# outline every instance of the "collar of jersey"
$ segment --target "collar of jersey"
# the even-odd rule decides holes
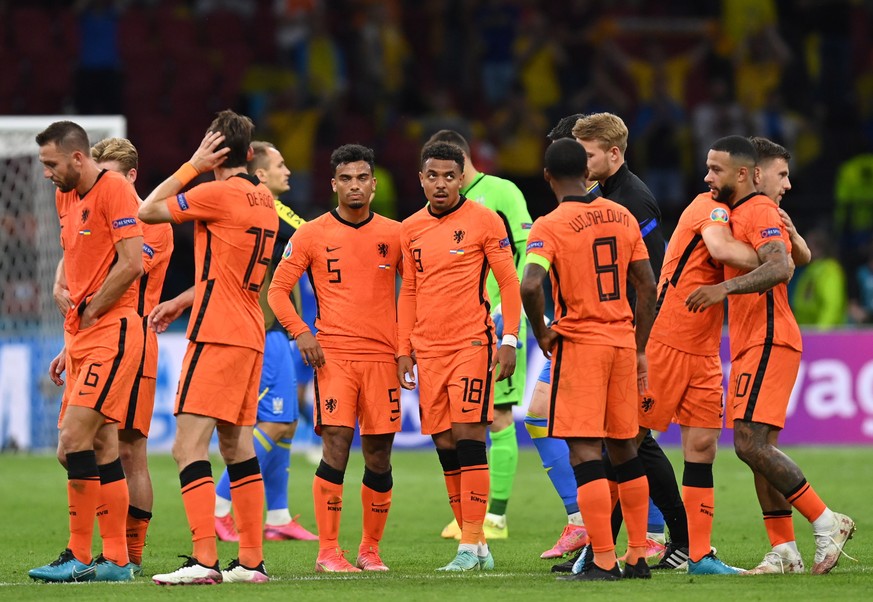
[[[622,181],[626,179],[629,173],[629,169],[626,163],[622,163],[616,172],[601,183],[602,195],[606,196],[618,187]]]
[[[482,181],[486,175],[485,173],[479,172],[475,179],[472,182],[466,189],[461,193],[466,196],[478,183]]]
[[[353,223],[343,219],[339,214],[337,208],[335,208],[330,211],[330,213],[336,220],[345,225],[356,229],[360,228],[367,224],[373,220],[375,213],[371,210],[369,213],[368,217],[363,221],[359,223]]]
[[[561,202],[579,202],[588,204],[600,197],[598,195],[590,191],[588,194],[582,196],[578,195],[568,195],[564,197]]]
[[[94,183],[91,188],[83,194],[78,194],[79,200],[83,200],[87,194],[91,192],[97,184],[107,171],[106,169],[102,169],[99,173]]]
[[[749,200],[757,196],[766,196],[756,192],[754,192],[741,199],[731,206],[732,209],[735,209]]]
[[[431,209],[430,203],[428,203],[427,208],[428,213],[434,218],[441,219],[455,212],[460,209],[467,199],[465,195],[461,194],[460,199],[456,206],[441,214],[434,214]]]

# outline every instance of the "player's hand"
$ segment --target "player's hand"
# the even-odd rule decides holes
[[[638,391],[639,395],[643,396],[649,392],[648,381],[648,366],[645,352],[637,352],[637,369]]]
[[[68,288],[57,284],[55,284],[53,288],[53,298],[62,316],[66,316],[68,312],[74,305],[71,299]]]
[[[796,236],[797,232],[792,220],[786,211],[781,208],[776,208],[783,222],[790,237]]]
[[[79,324],[79,331],[89,328],[95,324],[98,318],[95,314],[91,309],[92,306],[86,305],[85,309],[82,313],[80,317]]]
[[[225,141],[225,136],[220,132],[207,132],[198,148],[192,156],[190,162],[197,170],[200,173],[211,171],[222,164],[230,151],[229,147],[217,149]]]
[[[414,361],[409,355],[398,356],[397,366],[398,380],[403,388],[409,390],[414,390],[416,385],[414,371],[413,372]]]
[[[295,337],[297,347],[305,364],[316,369],[322,367],[325,363],[325,357],[322,349],[316,338],[311,332],[307,331]]]
[[[701,286],[689,295],[685,301],[685,305],[691,312],[696,313],[718,303],[723,302],[727,295],[727,291],[722,283],[714,285]]]
[[[550,328],[547,328],[542,336],[543,337],[537,337],[537,341],[539,346],[543,352],[544,356],[548,359],[552,359],[552,350],[556,343],[558,338],[560,335]]]
[[[58,386],[63,386],[65,381],[61,377],[61,376],[65,370],[66,360],[66,352],[64,347],[60,352],[51,362],[49,368],[49,377],[54,384]]]
[[[489,370],[493,372],[498,364],[500,368],[495,381],[501,381],[512,376],[515,370],[516,364],[516,351],[515,347],[508,345],[501,345],[497,350]]]
[[[156,305],[149,315],[148,324],[156,333],[161,333],[165,332],[171,323],[181,315],[185,308],[175,298]]]

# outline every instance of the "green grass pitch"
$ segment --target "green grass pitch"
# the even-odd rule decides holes
[[[389,574],[325,575],[313,572],[318,542],[265,542],[266,565],[274,580],[261,586],[244,584],[168,588],[154,585],[147,576],[179,567],[178,554],[190,554],[190,543],[174,463],[170,457],[158,455],[150,458],[156,503],[145,556],[145,576],[130,584],[46,584],[31,582],[26,570],[54,559],[64,546],[67,538],[65,474],[51,455],[0,455],[2,490],[0,500],[0,600],[168,600],[274,599],[279,600],[529,600],[533,601],[611,599],[715,601],[720,600],[871,600],[873,591],[873,448],[788,448],[788,453],[800,464],[808,478],[829,505],[853,517],[858,529],[845,550],[859,561],[844,558],[829,576],[734,576],[693,577],[680,572],[656,573],[651,581],[589,584],[557,582],[549,571],[552,561],[539,560],[539,554],[552,545],[566,522],[562,506],[532,450],[523,450],[508,515],[510,539],[491,543],[497,565],[493,573],[446,574],[433,571],[453,558],[456,543],[440,539],[439,532],[451,517],[438,461],[433,451],[408,451],[395,453],[393,506],[381,549]],[[713,540],[721,558],[735,566],[754,567],[769,548],[753,489],[751,474],[726,447],[715,463],[716,515]],[[359,452],[355,451],[347,472],[341,543],[353,561],[360,536],[360,478],[363,468]],[[312,467],[301,454],[292,456],[291,505],[303,524],[314,530],[311,496]],[[810,526],[795,512],[797,538],[807,567],[812,565],[813,543]],[[222,565],[235,555],[235,544],[219,543]],[[681,456],[672,448],[668,453],[681,476]]]

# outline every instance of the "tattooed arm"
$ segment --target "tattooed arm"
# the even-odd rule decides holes
[[[761,262],[760,266],[750,272],[716,285],[702,286],[689,295],[685,303],[689,310],[693,312],[701,311],[708,307],[721,302],[730,294],[741,294],[763,292],[782,282],[786,281],[791,277],[792,270],[785,244],[781,241],[774,240],[763,245],[756,250]]]

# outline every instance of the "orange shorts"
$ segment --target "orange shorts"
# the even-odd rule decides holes
[[[263,352],[246,347],[208,343],[189,342],[183,362],[176,398],[175,414],[185,413],[207,416],[222,422],[238,426],[250,426],[256,423],[258,400],[258,389],[263,357]]]
[[[450,430],[452,423],[491,423],[493,416],[494,389],[493,384],[494,375],[490,370],[490,365],[497,346],[472,346],[445,356],[433,358],[418,358],[418,369],[421,427],[421,434],[429,435]]]
[[[94,325],[73,335],[65,335],[67,384],[63,396],[58,422],[59,428],[68,405],[91,408],[101,413],[111,422],[122,422],[126,416],[131,390],[135,382],[143,348],[143,336],[140,317],[131,309],[129,312],[119,312],[114,316],[104,316]]]
[[[337,359],[328,359],[322,367],[314,371],[315,404],[313,409],[315,430],[320,436],[322,426],[337,426],[354,428],[357,420],[362,435],[377,435],[400,432],[402,425],[400,399],[400,387],[397,375],[397,364],[392,361],[357,361]]]
[[[627,439],[634,438],[638,432],[638,418],[637,407],[638,399],[636,349],[573,342],[560,337],[552,359],[549,435],[560,438],[600,438]]]
[[[148,437],[154,406],[154,401],[156,389],[156,378],[140,376],[137,380],[131,392],[127,413],[124,421],[119,425],[119,429],[135,430],[145,437]]]
[[[750,348],[732,361],[727,403],[731,411],[731,420],[741,420],[766,424],[783,429],[790,396],[793,389],[800,365],[801,353],[788,347],[772,345],[764,345]]]
[[[674,348],[650,338],[647,348],[649,397],[644,398],[640,404],[639,413],[639,426],[664,432],[672,420],[682,426],[718,429],[722,427],[724,406],[721,362],[718,355],[694,355]]]

